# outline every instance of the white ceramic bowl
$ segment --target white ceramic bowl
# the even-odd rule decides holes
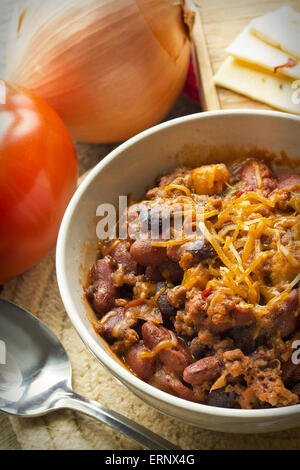
[[[146,189],[152,186],[157,176],[170,170],[181,162],[198,165],[216,160],[221,161],[239,155],[245,155],[250,151],[266,151],[279,155],[282,150],[292,159],[300,158],[300,117],[271,111],[231,110],[196,114],[180,118],[161,124],[138,135],[121,145],[96,166],[80,186],[70,203],[63,220],[59,235],[57,249],[57,276],[63,303],[76,330],[90,351],[116,378],[141,399],[161,411],[192,424],[208,429],[226,432],[247,433],[282,430],[299,425],[300,419],[300,405],[274,409],[254,410],[244,410],[217,408],[191,402],[172,396],[153,387],[134,376],[116,359],[102,339],[97,336],[87,318],[92,313],[83,298],[83,286],[86,282],[89,270],[95,260],[97,247],[96,228],[96,208],[101,202],[118,204],[118,196],[131,193],[135,200],[142,198]]]

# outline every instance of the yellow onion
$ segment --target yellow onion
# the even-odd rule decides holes
[[[6,79],[30,90],[47,101],[62,117],[76,140],[101,143],[121,141],[159,122],[172,106],[183,86],[187,72],[190,50],[188,31],[183,19],[183,6],[181,0],[33,0],[15,14],[9,37],[7,53]]]

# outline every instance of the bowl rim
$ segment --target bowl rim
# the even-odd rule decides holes
[[[169,127],[175,127],[179,124],[218,116],[255,115],[294,121],[298,122],[300,127],[300,116],[278,111],[247,109],[232,109],[201,112],[176,118],[156,125],[136,135],[119,145],[94,167],[76,190],[65,212],[60,228],[57,242],[56,255],[56,267],[57,279],[61,297],[65,308],[73,326],[88,349],[92,354],[114,377],[118,379],[135,394],[139,396],[144,395],[155,398],[155,400],[168,406],[172,406],[182,410],[220,418],[230,418],[236,421],[245,419],[254,421],[263,418],[281,418],[300,413],[300,404],[277,408],[265,409],[236,409],[216,407],[185,400],[162,391],[141,380],[120,364],[102,347],[100,342],[92,337],[80,316],[72,299],[72,294],[67,287],[67,270],[65,264],[65,254],[67,243],[67,235],[73,213],[82,196],[88,187],[107,165],[125,150],[133,146],[138,142]],[[137,394],[134,389],[139,390]]]

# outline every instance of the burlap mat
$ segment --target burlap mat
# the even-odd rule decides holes
[[[70,358],[73,369],[73,383],[75,391],[89,398],[96,400],[138,422],[184,449],[300,449],[300,428],[277,433],[256,435],[243,435],[225,434],[203,430],[166,416],[145,404],[120,385],[89,353],[73,328],[63,307],[57,285],[55,269],[55,256],[54,251],[38,265],[4,286],[1,296],[18,304],[40,318],[61,340]],[[136,443],[105,425],[83,415],[72,411],[60,411],[39,418],[31,419],[21,419],[9,417],[22,449],[99,449],[129,450],[141,448]],[[80,144],[77,148],[81,173],[92,167],[111,150],[114,146],[96,146]],[[169,117],[195,112],[199,109],[182,97]]]

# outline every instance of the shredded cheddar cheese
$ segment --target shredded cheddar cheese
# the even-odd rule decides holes
[[[146,350],[140,353],[140,358],[152,358],[154,357],[163,350],[166,349],[170,349],[175,347],[178,345],[178,341],[175,335],[172,331],[169,331],[170,335],[171,333],[171,338],[162,341],[157,344],[152,351],[148,351]]]
[[[169,191],[176,189],[179,190],[183,192],[188,196],[189,196],[191,195],[191,191],[186,187],[182,185],[172,184],[168,185],[164,188],[164,192],[165,196]]]
[[[156,304],[158,299],[164,292],[165,292],[166,288],[167,287],[164,287],[162,288],[155,294],[154,299],[153,299]]]
[[[255,173],[257,185],[259,189],[261,189],[263,185],[263,182],[260,167],[259,163],[256,161],[254,161]]]
[[[172,198],[172,204],[182,204],[182,210],[176,211],[174,215],[189,216],[189,228],[197,231],[195,235],[185,232],[186,228],[183,223],[182,231],[173,229],[171,240],[152,241],[152,246],[163,247],[179,246],[199,238],[199,231],[214,249],[215,256],[205,261],[205,268],[209,276],[204,288],[211,288],[215,291],[242,298],[246,306],[252,305],[258,319],[265,315],[274,302],[284,301],[291,290],[300,280],[298,275],[290,282],[272,285],[268,284],[265,268],[270,266],[278,253],[286,260],[287,265],[291,267],[291,274],[300,269],[300,259],[298,255],[300,246],[299,213],[283,213],[278,206],[279,197],[276,192],[268,197],[263,191],[263,179],[259,163],[254,161],[254,168],[257,187],[256,191],[241,191],[239,184],[232,186],[224,178],[228,190],[222,198],[216,202],[213,194],[218,192],[216,168],[202,168],[201,172],[194,170],[193,177],[188,187],[178,184],[169,184],[164,189],[164,199],[169,202],[168,193],[172,190],[179,190],[183,193]],[[185,270],[182,285],[188,289],[198,287],[202,273],[200,269],[202,262],[198,266]],[[287,232],[298,233],[298,240],[289,241],[286,237]],[[160,292],[156,294],[155,299],[159,298]],[[207,191],[202,190],[205,186]]]
[[[218,290],[242,297],[247,303],[255,305],[258,318],[266,314],[269,308],[274,302],[283,301],[287,298],[290,291],[300,280],[298,275],[281,293],[274,287],[267,286],[264,281],[263,270],[267,261],[273,257],[276,252],[280,251],[292,267],[296,268],[300,266],[300,262],[292,251],[291,247],[281,244],[281,237],[287,228],[299,223],[299,219],[294,215],[283,217],[276,210],[276,198],[267,198],[261,194],[258,188],[257,192],[250,192],[243,194],[238,197],[225,200],[214,224],[204,219],[199,225],[200,230],[214,248],[222,265],[219,269],[210,261],[208,271],[213,278],[208,282],[207,286],[211,286]],[[261,175],[258,164],[255,173],[260,188]],[[267,237],[267,246],[262,241],[262,237]],[[264,297],[267,302],[259,303]]]
[[[188,238],[183,238],[175,239],[164,241],[154,241],[152,242],[152,246],[157,247],[164,247],[181,245],[195,239],[195,236],[192,236]]]

